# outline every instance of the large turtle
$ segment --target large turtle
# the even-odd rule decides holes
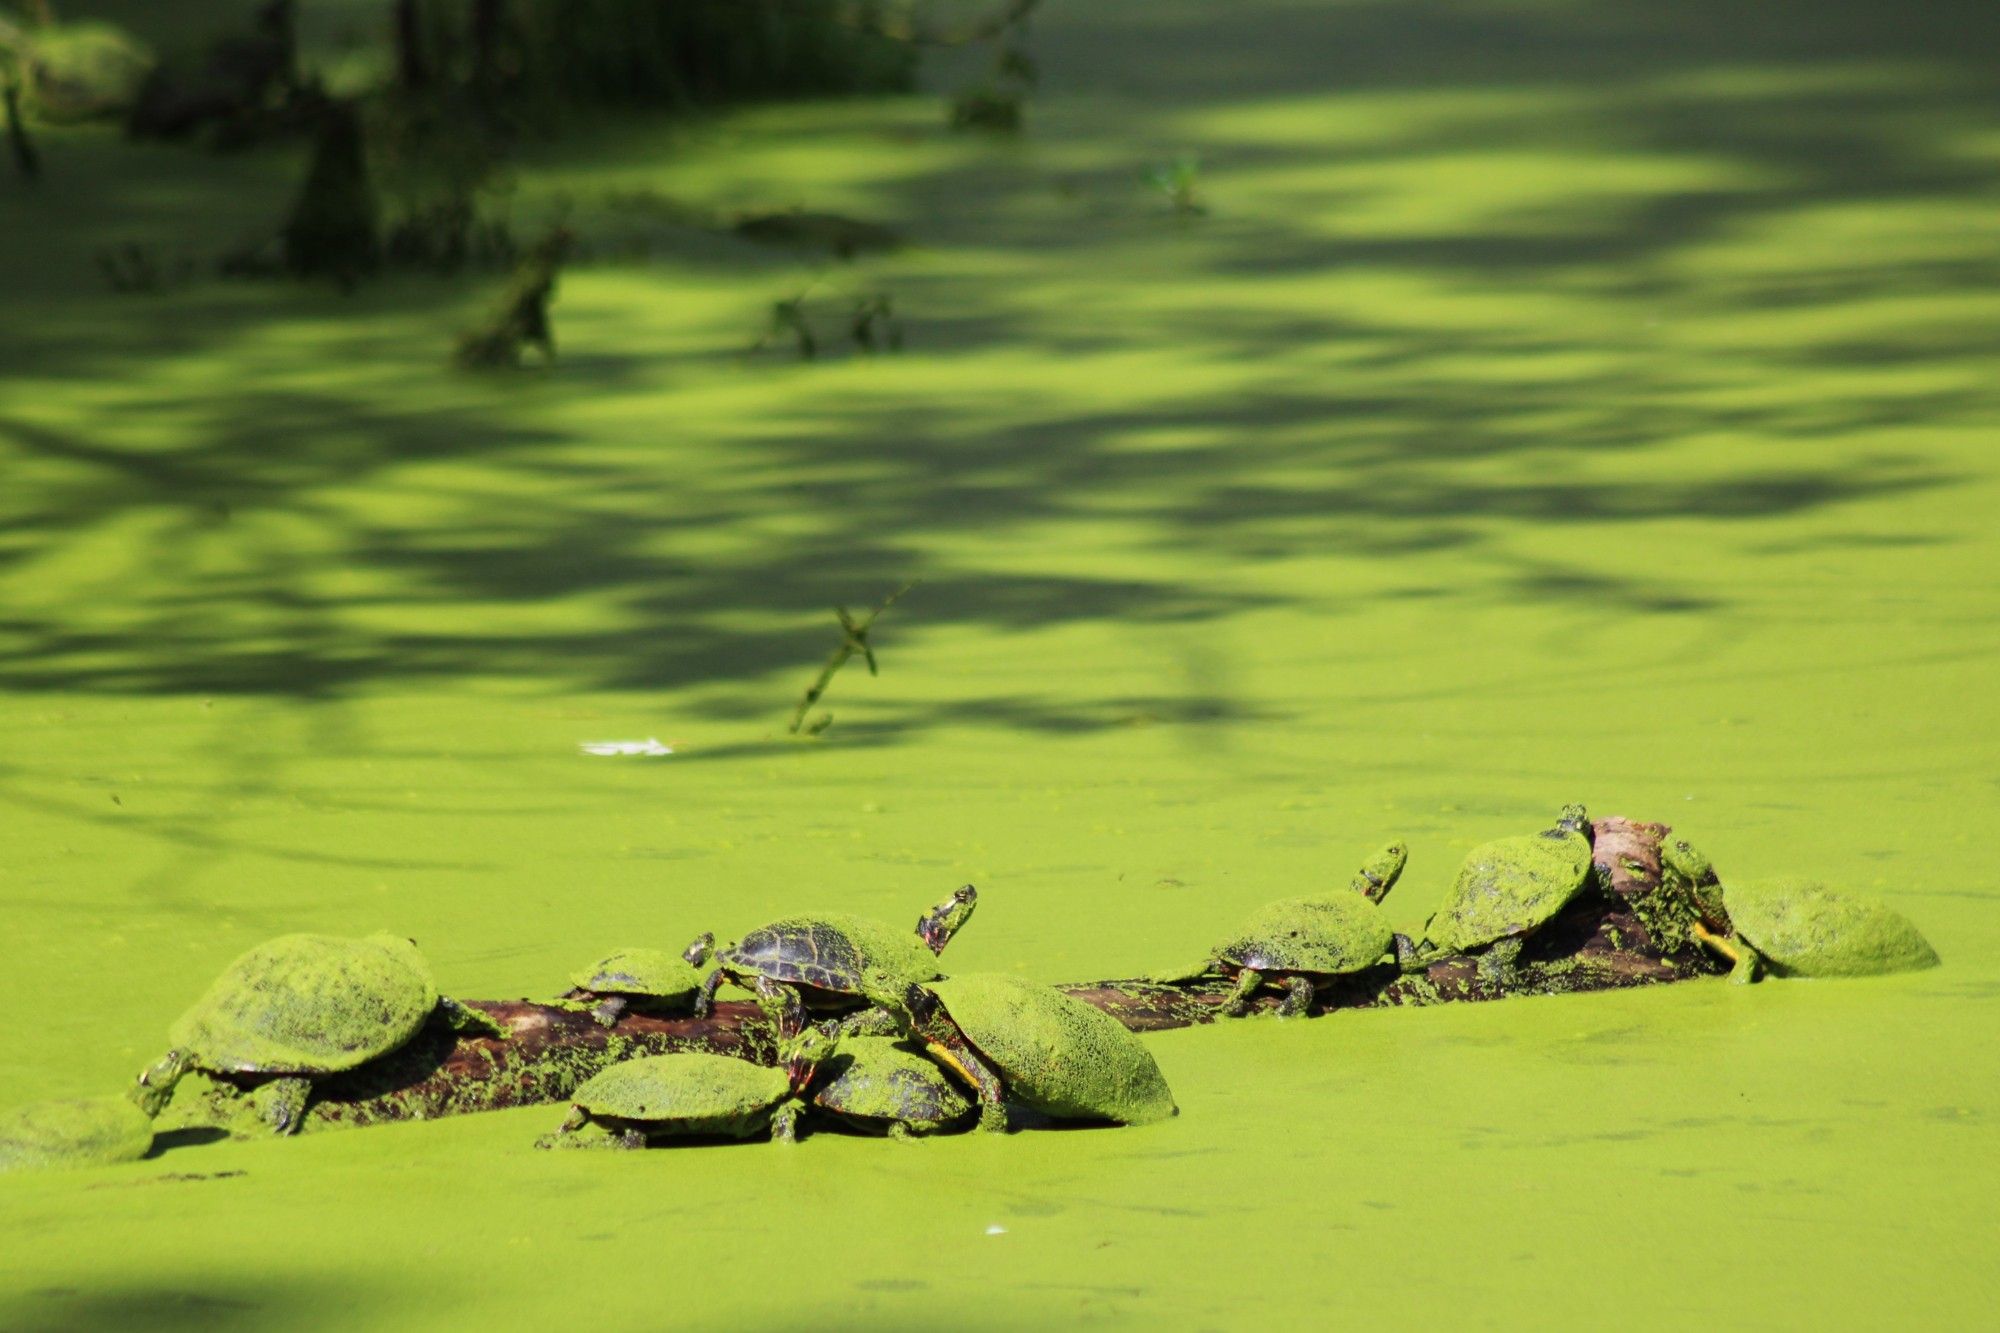
[[[1407,848],[1391,842],[1365,861],[1346,892],[1276,901],[1257,909],[1235,934],[1192,969],[1153,978],[1171,984],[1217,973],[1235,978],[1235,990],[1222,1012],[1235,1017],[1247,1013],[1253,993],[1267,983],[1280,985],[1286,993],[1276,1012],[1288,1016],[1305,1013],[1320,981],[1365,970],[1409,953],[1410,941],[1394,932],[1377,904],[1397,882],[1407,861]]]
[[[862,1001],[862,974],[871,969],[887,970],[903,981],[928,981],[942,975],[935,958],[974,912],[978,896],[975,887],[967,883],[919,919],[913,934],[868,918],[838,913],[781,918],[748,933],[737,944],[720,950],[696,1000],[695,1014],[705,1017],[711,1010],[715,991],[724,979],[754,990],[762,977],[798,994],[808,1007],[816,1009],[849,1009]]]
[[[0,1174],[15,1170],[107,1164],[140,1159],[146,1155],[153,1142],[152,1120],[126,1096],[49,1100],[18,1107],[0,1115]]]
[[[701,990],[713,949],[713,933],[702,933],[679,955],[660,949],[640,948],[622,949],[572,974],[572,989],[561,998],[594,1003],[591,1015],[602,1025],[613,1026],[627,1009],[671,1011],[691,1009]]]
[[[1754,982],[1763,972],[1782,977],[1829,977],[1873,975],[1938,966],[1938,954],[1911,922],[1879,900],[1802,878],[1730,883],[1723,890],[1728,926],[1726,935],[1697,927],[1696,936],[1734,964],[1730,980],[1740,983]]]
[[[780,1068],[764,1067],[738,1058],[701,1052],[682,1052],[622,1061],[601,1071],[574,1091],[570,1113],[557,1129],[536,1142],[542,1148],[642,1148],[657,1140],[684,1136],[750,1138],[768,1130],[774,1141],[794,1142],[804,1093],[817,1067],[839,1039],[810,1025],[784,1041],[779,1048]]]
[[[316,1078],[354,1067],[403,1046],[435,1013],[462,1031],[502,1032],[492,1021],[438,994],[428,966],[411,941],[385,933],[358,938],[294,933],[259,944],[235,960],[170,1030],[171,1050],[139,1076],[133,1099],[150,1116],[160,1112],[182,1074],[195,1069],[230,1079],[251,1076],[259,1080],[251,1095],[255,1113],[279,1134],[296,1131]]]
[[[1545,924],[1593,883],[1593,827],[1582,804],[1564,806],[1555,825],[1540,834],[1502,838],[1476,847],[1468,856],[1444,905],[1427,920],[1424,937],[1407,966],[1419,967],[1441,955],[1483,951],[1480,970],[1492,979],[1504,976],[1520,952],[1525,937]]]
[[[982,1130],[1003,1131],[1008,1127],[1006,1104],[1011,1101],[1054,1118],[1146,1124],[1178,1113],[1163,1074],[1143,1044],[1116,1019],[1049,986],[1002,974],[969,974],[927,985],[895,980],[878,970],[868,977],[868,998],[895,1017],[900,1027],[977,1092]]]
[[[899,1138],[924,1135],[965,1125],[974,1105],[920,1047],[894,1037],[842,1036],[836,1053],[822,1067],[809,1095],[812,1106],[862,1131]]]

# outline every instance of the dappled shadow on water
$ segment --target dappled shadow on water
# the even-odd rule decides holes
[[[794,673],[825,649],[827,604],[863,602],[916,575],[928,580],[897,622],[1025,632],[1079,621],[1187,626],[1304,597],[1154,570],[1188,557],[1231,571],[1304,553],[1370,562],[1450,554],[1490,598],[1666,615],[1727,611],[1725,589],[1598,568],[1589,544],[1662,519],[1747,524],[1943,487],[1957,477],[1934,459],[1852,443],[1865,432],[1990,416],[1994,402],[1968,369],[1991,361],[1993,334],[1952,320],[1871,332],[1870,304],[1994,285],[2000,266],[1990,246],[1938,251],[1937,229],[1989,189],[1990,167],[1964,148],[1999,92],[1989,6],[1777,5],[1747,23],[1734,5],[1276,4],[1097,6],[1048,26],[1051,121],[1088,163],[1064,178],[1089,204],[1123,187],[1153,141],[1201,142],[1248,203],[1187,228],[1113,207],[1101,227],[1019,201],[1021,172],[973,154],[882,187],[941,262],[912,275],[911,352],[963,376],[956,396],[780,365],[738,397],[750,419],[677,430],[677,403],[736,373],[709,350],[650,358],[585,325],[564,368],[517,393],[393,373],[448,328],[437,284],[399,283],[345,303],[326,293],[186,291],[138,301],[48,296],[39,337],[7,336],[10,375],[35,384],[1,409],[0,574],[24,589],[0,615],[0,686],[29,691],[252,694],[332,701],[364,689],[484,675],[536,681],[551,690],[674,688]],[[842,730],[852,744],[886,744],[939,718],[1036,732],[1270,715],[1217,690],[1062,707],[1002,692]],[[1722,434],[1770,445],[1698,474],[1607,484],[1592,464]],[[1105,366],[1089,385],[1047,390],[993,362],[1010,348]],[[122,180],[107,157],[71,213],[110,238]],[[1833,236],[1855,210],[1916,210],[1909,235]],[[1786,327],[1732,340],[1733,324],[1789,312],[1832,320],[1824,335]],[[157,158],[133,188],[164,219],[173,182]],[[1515,549],[1520,533],[1577,528],[1564,557]],[[994,250],[1047,263],[1018,285],[983,266]],[[631,406],[605,444],[605,404]],[[1893,378],[1905,362],[1929,369],[1920,387]],[[1350,599],[1443,594],[1408,585]]]

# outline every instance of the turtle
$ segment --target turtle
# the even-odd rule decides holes
[[[55,1167],[86,1166],[137,1160],[149,1153],[153,1142],[153,1121],[126,1096],[48,1100],[21,1106],[0,1115],[0,1174],[16,1170]]]
[[[1194,969],[1152,978],[1168,985],[1218,973],[1235,978],[1235,989],[1223,1012],[1234,1017],[1248,1013],[1251,996],[1265,983],[1279,984],[1287,994],[1276,1010],[1283,1017],[1306,1013],[1318,980],[1364,971],[1388,959],[1400,960],[1413,948],[1407,938],[1394,933],[1377,904],[1397,882],[1407,861],[1407,848],[1401,842],[1386,844],[1366,861],[1345,892],[1275,901],[1255,911],[1232,938],[1218,946]]]
[[[541,1148],[641,1148],[656,1140],[680,1136],[750,1138],[768,1130],[773,1141],[795,1142],[804,1092],[820,1063],[839,1039],[819,1027],[807,1026],[779,1045],[779,1068],[761,1066],[735,1057],[703,1052],[680,1052],[627,1060],[609,1066],[575,1089],[570,1112],[558,1128],[536,1141]]]
[[[163,1108],[182,1074],[196,1069],[232,1080],[245,1075],[260,1077],[251,1095],[254,1113],[280,1135],[297,1130],[316,1078],[352,1068],[399,1048],[436,1014],[457,1030],[505,1035],[492,1021],[438,994],[427,964],[411,940],[385,934],[356,938],[304,933],[281,936],[256,946],[233,961],[170,1030],[171,1050],[139,1076],[133,1099],[151,1117]]]
[[[736,944],[720,950],[695,1002],[695,1014],[705,1018],[712,1010],[714,993],[725,978],[752,990],[760,976],[798,994],[809,1008],[828,1010],[851,1008],[862,1003],[861,975],[870,968],[886,969],[906,981],[929,981],[942,975],[935,958],[972,915],[977,903],[976,887],[967,883],[919,919],[913,935],[868,918],[839,913],[785,917],[751,931]]]
[[[1004,974],[967,974],[929,984],[897,980],[878,969],[866,978],[869,998],[897,1019],[898,1026],[977,1093],[982,1130],[1005,1132],[1009,1101],[1051,1117],[1139,1125],[1163,1120],[1178,1113],[1163,1073],[1141,1042],[1116,1019],[1054,988]]]
[[[1546,923],[1596,880],[1593,869],[1593,827],[1583,804],[1564,805],[1554,826],[1539,834],[1498,839],[1474,848],[1462,865],[1447,901],[1426,922],[1424,938],[1405,965],[1414,970],[1441,956],[1484,950],[1479,970],[1492,980],[1504,976],[1520,952],[1524,938]]]
[[[572,974],[572,988],[562,999],[595,1002],[591,1014],[602,1025],[613,1026],[628,1008],[671,1011],[691,1008],[701,988],[714,945],[713,933],[702,933],[680,954],[649,948],[622,949]]]
[[[1739,983],[1755,982],[1765,972],[1782,977],[1829,977],[1873,975],[1938,966],[1938,954],[1910,921],[1876,898],[1833,888],[1814,880],[1792,878],[1729,884],[1723,891],[1728,923],[1727,935],[1697,927],[1696,936],[1734,964],[1730,980]]]
[[[1669,836],[1662,839],[1660,847],[1662,878],[1670,886],[1677,888],[1685,897],[1703,926],[1726,934],[1729,928],[1729,918],[1719,877],[1710,859],[1685,838]]]
[[[969,1118],[974,1105],[918,1045],[891,1036],[842,1036],[833,1056],[823,1064],[809,1096],[812,1106],[866,1132],[905,1138],[961,1127]]]

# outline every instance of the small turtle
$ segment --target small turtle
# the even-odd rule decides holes
[[[0,1174],[15,1170],[107,1164],[135,1160],[145,1156],[153,1143],[152,1119],[124,1096],[38,1101],[0,1115]]]
[[[713,950],[713,933],[703,933],[678,955],[662,950],[646,948],[622,949],[573,974],[573,988],[561,998],[596,1002],[590,1013],[602,1025],[613,1026],[628,1009],[672,1011],[690,1010],[700,992]]]
[[[701,1052],[682,1052],[623,1061],[606,1068],[575,1089],[569,1114],[559,1127],[536,1142],[542,1148],[641,1148],[656,1140],[680,1136],[750,1138],[767,1131],[775,1141],[794,1142],[804,1092],[819,1064],[838,1042],[834,1036],[816,1027],[807,1027],[780,1044],[778,1068],[765,1067],[737,1058]]]
[[[756,979],[765,978],[799,994],[808,1007],[818,1009],[851,1008],[861,1002],[863,972],[884,968],[904,981],[928,981],[942,976],[935,958],[972,915],[978,898],[974,885],[964,885],[918,920],[914,935],[865,917],[836,913],[782,918],[750,932],[737,944],[720,950],[696,1000],[695,1014],[705,1018],[711,1010],[716,989],[725,978],[747,989],[756,989]]]
[[[148,1116],[159,1114],[181,1076],[192,1068],[224,1077],[257,1076],[260,1080],[251,1095],[256,1114],[280,1135],[297,1130],[315,1078],[351,1068],[401,1047],[436,1013],[460,1031],[503,1032],[489,1020],[438,994],[428,966],[411,941],[386,934],[357,938],[295,933],[264,942],[237,958],[170,1030],[171,1051],[140,1075],[133,1099]]]
[[[809,1098],[813,1106],[867,1132],[905,1138],[963,1126],[974,1105],[918,1046],[891,1037],[842,1037],[836,1053],[822,1067]]]
[[[1147,1124],[1178,1114],[1172,1094],[1154,1059],[1138,1039],[1114,1018],[1055,989],[1005,974],[963,975],[929,985],[901,982],[878,972],[870,975],[868,997],[895,1017],[900,1027],[977,1092],[982,1130],[1003,1131],[1008,1127],[1006,1104],[1009,1100],[1053,1118]]]
[[[1730,931],[1726,936],[1698,927],[1696,936],[1734,964],[1730,980],[1739,983],[1755,982],[1763,972],[1782,977],[1828,977],[1872,975],[1929,968],[1941,962],[1935,950],[1908,920],[1878,899],[1831,888],[1803,878],[1729,884],[1723,891]]]
[[[1252,995],[1265,983],[1279,984],[1287,994],[1276,1011],[1285,1017],[1305,1013],[1314,996],[1316,983],[1404,958],[1412,948],[1407,938],[1396,934],[1377,905],[1396,883],[1407,862],[1407,848],[1401,843],[1390,843],[1368,858],[1351,883],[1349,892],[1274,901],[1255,911],[1232,939],[1215,948],[1203,962],[1191,970],[1153,978],[1171,984],[1218,973],[1236,978],[1235,990],[1222,1012],[1236,1017],[1247,1013]]]
[[[1676,888],[1686,897],[1702,924],[1711,930],[1727,933],[1729,918],[1718,874],[1709,858],[1684,838],[1670,836],[1662,840],[1660,851],[1662,877],[1668,886]]]
[[[1502,978],[1520,952],[1524,938],[1543,925],[1593,882],[1593,827],[1583,805],[1565,805],[1555,825],[1540,834],[1503,838],[1475,847],[1462,865],[1448,900],[1426,923],[1425,936],[1408,965],[1418,967],[1443,954],[1463,954],[1484,948],[1480,971],[1491,979]]]

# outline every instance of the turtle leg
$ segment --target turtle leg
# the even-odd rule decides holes
[[[1238,974],[1232,994],[1222,1007],[1222,1012],[1228,1016],[1241,1017],[1248,1013],[1250,1006],[1250,998],[1262,983],[1264,979],[1263,975],[1254,969],[1243,968]]]
[[[129,1094],[137,1106],[149,1117],[157,1116],[170,1099],[174,1088],[189,1066],[187,1054],[180,1050],[170,1050],[157,1062],[140,1073]]]
[[[894,1015],[879,1005],[843,1016],[832,1025],[832,1034],[838,1036],[893,1036],[899,1034],[900,1028]]]
[[[1406,934],[1396,931],[1392,936],[1393,944],[1393,961],[1400,972],[1405,974],[1425,970],[1428,965],[1428,959],[1422,956],[1419,945]]]
[[[620,1130],[592,1121],[582,1109],[573,1106],[564,1121],[556,1130],[541,1136],[535,1142],[535,1147],[543,1149],[635,1149],[645,1147],[644,1135],[629,1129]]]
[[[704,978],[694,1000],[693,1012],[695,1017],[705,1019],[712,1015],[715,995],[724,978],[723,968],[717,967],[709,972]]]
[[[774,1142],[791,1144],[798,1142],[798,1127],[803,1107],[795,1097],[786,1101],[773,1112],[771,1122],[771,1137]]]
[[[1758,981],[1762,973],[1763,959],[1757,950],[1738,933],[1726,938],[1697,922],[1689,928],[1697,940],[1733,964],[1729,979],[1734,984],[1748,984]]]
[[[1505,985],[1511,977],[1523,946],[1523,939],[1519,936],[1507,936],[1491,943],[1479,958],[1478,971],[1480,979],[1495,987]]]
[[[624,996],[608,996],[589,1011],[593,1019],[599,1024],[606,1027],[615,1026],[628,1007],[629,999]]]
[[[295,1134],[301,1125],[312,1088],[311,1080],[300,1077],[276,1078],[258,1087],[251,1095],[252,1108],[256,1116],[279,1135]]]
[[[491,1036],[504,1038],[510,1034],[508,1029],[483,1013],[473,1009],[450,997],[441,997],[438,1003],[438,1011],[443,1017],[452,1031],[462,1034]]]
[[[1282,984],[1287,994],[1275,1010],[1279,1017],[1306,1016],[1314,997],[1314,989],[1310,980],[1305,976],[1294,975],[1283,979]]]
[[[897,1121],[892,1121],[886,1132],[889,1139],[901,1141],[910,1141],[919,1137],[907,1122]]]
[[[1172,971],[1149,974],[1141,979],[1154,984],[1175,985],[1196,980],[1213,973],[1216,969],[1218,960],[1212,957],[1206,957],[1195,965]]]

